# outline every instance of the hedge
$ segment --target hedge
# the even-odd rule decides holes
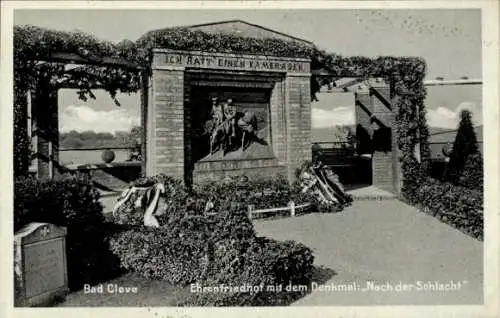
[[[265,286],[308,284],[314,259],[311,250],[302,244],[290,241],[282,242],[256,237],[252,222],[248,219],[245,206],[228,200],[217,206],[215,214],[208,216],[203,214],[202,206],[194,204],[165,216],[161,228],[148,228],[130,224],[126,230],[113,234],[110,240],[111,249],[120,260],[124,268],[138,273],[148,278],[164,280],[174,284],[197,284],[201,286],[211,286],[215,285],[236,286],[240,285]],[[264,290],[253,295],[245,292],[223,293],[195,293],[180,305],[219,306],[284,304],[300,294],[287,292],[277,293]]]
[[[297,291],[286,291],[286,285],[309,287],[314,259],[311,249],[302,244],[291,241],[282,242],[257,236],[252,242],[248,249],[240,256],[239,261],[240,267],[229,266],[221,267],[225,262],[219,262],[212,275],[194,285],[194,292],[197,287],[213,287],[222,286],[233,287],[248,286],[260,288],[254,291],[218,291],[195,292],[180,305],[189,306],[281,306],[289,304],[307,292],[307,290]],[[276,288],[281,287],[281,291],[268,289],[270,287]]]
[[[173,233],[163,228],[155,228],[140,227],[129,229],[112,236],[110,240],[110,247],[112,251],[121,261],[121,265],[126,269],[139,273],[145,278],[165,280],[173,284],[184,284],[196,280],[201,276],[203,269],[203,263],[207,252],[206,239],[203,235],[202,231],[195,233],[191,231],[183,231],[180,233]]]
[[[244,181],[238,179],[226,180],[219,182],[202,183],[193,186],[193,194],[205,202],[209,200],[216,205],[227,200],[241,203],[245,205],[253,205],[254,209],[261,209],[281,207],[286,207],[289,202],[293,200],[295,204],[312,203],[313,197],[309,195],[301,193],[299,185],[295,184],[291,185],[287,179],[283,176],[278,176],[273,179],[255,179]]]
[[[93,186],[91,181],[83,176],[71,176],[63,175],[58,179],[50,181],[40,181],[30,178],[20,178],[15,181],[14,188],[14,229],[17,230],[31,222],[44,222],[66,227],[68,231],[66,239],[67,253],[68,276],[69,284],[72,289],[78,289],[85,283],[91,283],[107,279],[115,274],[119,266],[118,260],[109,251],[106,238],[109,229],[103,218],[102,207],[99,201],[99,193]]]
[[[409,200],[411,203],[430,213],[439,219],[476,238],[482,240],[484,235],[483,231],[484,227],[483,211],[483,195],[482,191],[473,190],[447,182],[444,182],[430,178],[426,178],[421,180],[420,184],[414,190]]]
[[[162,183],[167,191],[163,196],[165,205],[159,206],[159,209],[165,209],[157,218],[161,224],[165,221],[164,216],[182,213],[187,209],[203,211],[207,203],[211,202],[216,210],[222,206],[226,206],[232,202],[243,205],[246,210],[249,204],[255,209],[286,207],[291,200],[297,205],[309,203],[311,205],[303,211],[309,211],[329,213],[341,211],[344,207],[324,204],[314,195],[310,193],[302,193],[300,184],[296,183],[292,184],[282,175],[274,179],[255,179],[243,181],[239,179],[227,179],[221,182],[209,182],[196,184],[191,187],[185,187],[180,179],[176,179],[165,175],[158,175],[153,177],[141,178],[132,184],[139,187],[151,186],[158,182]],[[130,200],[119,208],[112,218],[114,223],[139,225],[143,224],[144,208],[137,208],[133,205],[142,193],[132,193]],[[351,201],[352,199],[348,194],[347,196]]]

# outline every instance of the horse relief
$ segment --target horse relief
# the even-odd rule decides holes
[[[210,119],[213,123],[210,134],[210,155],[222,149],[224,155],[231,151],[237,150],[238,149],[242,151],[246,150],[255,136],[257,125],[257,119],[255,114],[251,111],[239,112],[231,99],[229,99],[220,105],[217,98],[212,98],[212,107]]]

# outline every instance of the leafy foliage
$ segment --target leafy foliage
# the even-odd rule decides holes
[[[464,167],[459,177],[458,182],[459,185],[472,189],[480,191],[483,191],[484,185],[483,160],[481,152],[477,152],[469,155],[466,160]]]
[[[427,178],[418,185],[418,189],[408,201],[413,204],[432,214],[444,222],[448,223],[470,235],[479,239],[483,239],[483,192],[452,184],[448,182],[444,182],[430,178]]]
[[[110,243],[111,249],[121,261],[121,265],[126,269],[137,272],[147,278],[162,279],[174,284],[183,284],[188,283],[197,279],[202,275],[203,263],[206,251],[206,239],[203,231],[190,231],[181,224],[177,226],[184,228],[179,232],[162,228],[158,229],[145,227],[133,228],[119,233],[111,238]]]
[[[149,32],[140,38],[137,42],[138,47],[151,49],[154,48],[166,48],[175,50],[211,52],[244,54],[267,55],[285,57],[296,57],[309,58],[314,51],[314,48],[299,42],[268,38],[263,39],[243,37],[235,35],[222,33],[218,34],[207,33],[200,31],[183,28],[175,28],[171,29],[159,30]]]
[[[222,270],[214,271],[206,278],[199,281],[199,287],[223,285],[228,286],[250,286],[260,288],[255,291],[209,292],[201,292],[193,293],[191,297],[185,300],[182,305],[191,306],[271,306],[288,305],[304,292],[298,292],[286,291],[286,285],[298,285],[307,286],[310,282],[314,259],[311,249],[302,244],[291,241],[280,242],[275,240],[261,237],[256,237],[238,259],[241,266],[230,271],[228,266]],[[283,290],[268,290],[269,287],[279,287]]]

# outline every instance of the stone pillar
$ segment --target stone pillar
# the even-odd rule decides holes
[[[371,137],[372,134],[372,130],[370,121],[370,117],[373,112],[373,106],[372,99],[368,90],[364,91],[360,91],[355,93],[355,115],[356,125],[361,125]]]
[[[286,149],[288,165],[288,171],[287,176],[290,181],[294,181],[296,169],[300,167],[303,162],[312,158],[311,141],[311,106],[310,83],[310,75],[287,74],[285,82],[286,92],[285,106],[286,130],[287,142]]]
[[[151,79],[145,71],[141,75],[141,105],[140,109],[142,133],[141,140],[141,176],[145,176],[147,168],[147,161],[148,159],[147,154],[148,146],[147,141],[148,141],[147,137],[148,129],[147,125],[148,111],[148,102],[149,104],[151,90],[149,89],[151,86]]]
[[[188,184],[192,184],[193,180],[194,165],[192,151],[192,116],[191,95],[191,91],[190,78],[188,73],[184,73],[184,89],[183,93],[184,109],[184,117],[183,121],[184,127],[184,181]]]
[[[287,136],[286,132],[285,103],[284,105],[285,97],[285,91],[284,93],[285,83],[284,79],[276,82],[270,96],[270,122],[272,126],[271,129],[271,143],[273,151],[280,164],[285,164],[287,159],[287,146],[286,141]]]
[[[58,93],[57,89],[48,86],[40,83],[36,91],[33,92],[31,100],[32,106],[32,142],[36,156],[35,162],[37,174],[37,178],[41,180],[46,180],[51,179],[59,173],[59,141],[58,118]]]
[[[146,175],[150,176],[158,174],[165,174],[183,179],[185,170],[184,127],[184,69],[172,67],[155,67],[153,64],[152,79],[152,93],[148,103],[147,118],[147,152]]]
[[[382,151],[375,149],[372,159],[372,165],[373,185],[381,189],[394,193],[399,193],[399,168],[398,151],[395,124],[395,115],[389,86],[385,85],[385,86],[374,87],[369,91],[372,97],[373,107],[373,115],[386,127],[390,130],[391,148],[386,151]]]

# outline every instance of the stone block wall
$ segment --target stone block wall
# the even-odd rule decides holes
[[[286,79],[286,108],[287,152],[288,176],[289,180],[295,180],[295,171],[303,162],[312,158],[311,139],[311,115],[310,76],[292,76],[288,75]]]
[[[272,123],[271,132],[271,143],[274,154],[280,163],[283,164],[287,161],[287,148],[286,142],[287,138],[286,129],[286,120],[284,107],[285,97],[284,85],[285,81],[282,79],[274,83],[274,87],[272,90],[270,98],[270,122]]]
[[[190,183],[192,182],[194,166],[192,161],[192,142],[191,133],[192,135],[191,123],[192,119],[191,114],[193,110],[187,105],[190,105],[191,88],[190,81],[190,76],[188,73],[184,73],[183,96],[184,109],[183,118],[184,122],[183,139],[183,144],[184,150],[183,154],[184,168],[183,174],[187,182]]]
[[[370,114],[373,113],[373,107],[372,98],[368,91],[363,91],[355,93],[355,116],[356,124],[360,124],[368,133],[371,136],[373,132],[372,129],[370,119]]]
[[[161,173],[183,178],[185,171],[184,159],[185,155],[184,138],[185,122],[184,117],[185,113],[184,104],[184,71],[180,70],[171,70],[155,69],[153,72],[153,84],[152,82],[153,99],[149,106],[147,130],[150,142],[148,145],[147,158],[148,158],[146,175],[153,175]]]
[[[374,151],[372,159],[372,184],[381,189],[394,193],[398,193],[400,191],[398,179],[400,166],[397,155],[398,152],[395,123],[395,114],[389,86],[380,86],[378,87],[373,87],[370,92],[373,108],[373,115],[385,126],[390,129],[391,146],[391,150],[386,152],[382,151]]]

